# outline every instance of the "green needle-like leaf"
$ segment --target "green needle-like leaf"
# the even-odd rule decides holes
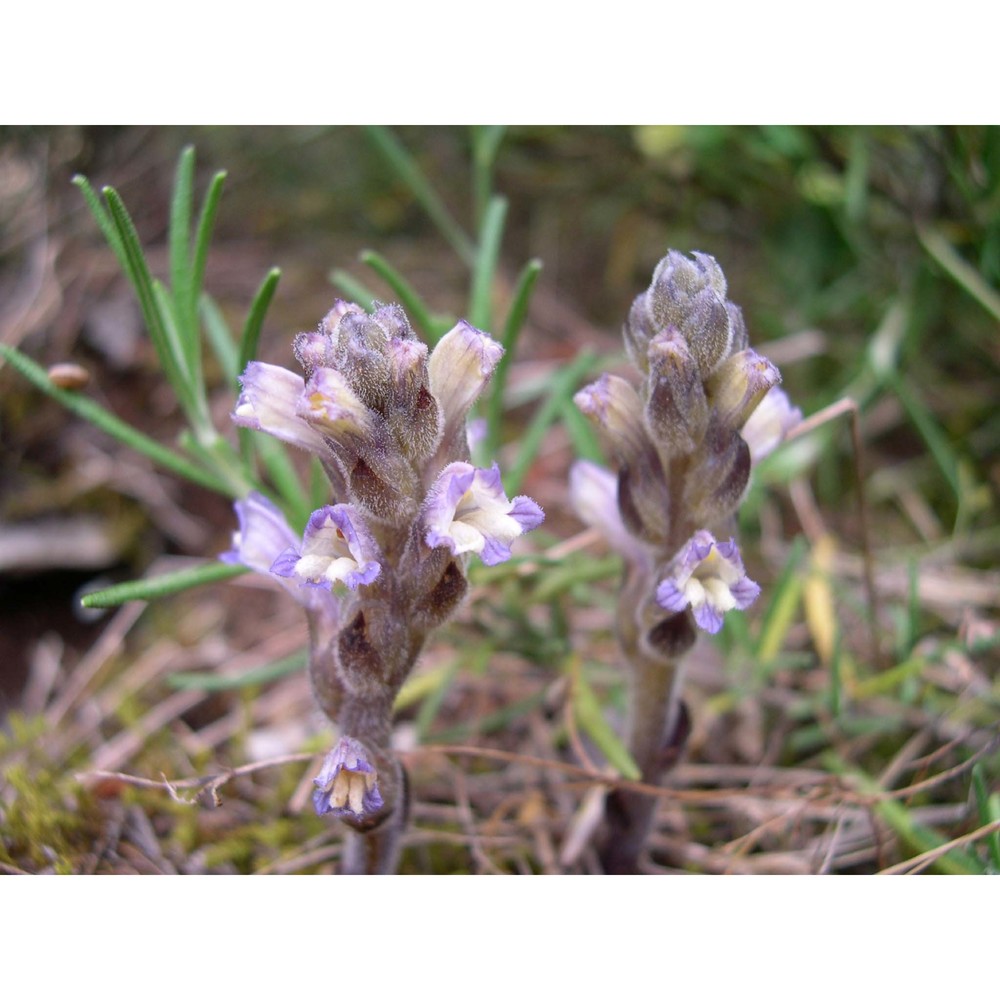
[[[434,223],[462,260],[472,267],[476,259],[476,249],[462,228],[456,221],[431,185],[416,161],[392,132],[384,126],[369,126],[366,130],[367,135],[408,187]]]
[[[169,248],[171,288],[182,326],[190,319],[194,319],[196,295],[189,255],[190,227],[192,213],[195,154],[193,147],[189,146],[183,150],[178,160],[171,203],[169,229]]]
[[[591,738],[607,759],[624,778],[637,781],[642,777],[641,770],[604,716],[599,700],[584,676],[583,672],[578,660],[574,659],[570,667],[571,687],[571,696],[575,719],[582,730]]]
[[[507,208],[507,200],[501,196],[493,196],[484,217],[472,278],[469,308],[469,322],[478,329],[487,330],[492,327],[492,296]]]
[[[54,385],[45,370],[19,351],[6,345],[0,345],[0,355],[39,389],[79,416],[89,421],[111,436],[169,470],[187,479],[224,495],[231,495],[226,482],[214,473],[197,465],[134,428],[90,398]]]
[[[279,268],[272,268],[264,278],[253,299],[241,337],[237,374],[242,374],[248,364],[257,354],[259,339],[265,317],[282,274]]]
[[[249,571],[246,566],[217,562],[212,562],[193,568],[166,574],[149,579],[132,581],[87,594],[80,601],[85,608],[106,608],[115,607],[130,601],[147,601],[177,593],[195,587],[232,578]]]
[[[329,276],[330,281],[344,292],[348,299],[370,311],[376,298],[373,292],[362,282],[343,269],[334,269]]]
[[[169,676],[166,681],[170,687],[181,690],[226,691],[265,685],[304,668],[307,663],[307,655],[304,650],[283,658],[265,666],[236,675],[229,676],[206,672],[179,672]]]
[[[410,318],[423,333],[432,347],[438,338],[440,324],[435,321],[430,311],[416,290],[387,260],[375,251],[365,250],[360,255],[361,261],[370,267],[390,286]]]
[[[207,340],[221,368],[226,384],[236,387],[238,372],[238,350],[232,333],[214,299],[206,293],[202,294],[200,304],[200,310]]]
[[[223,185],[227,175],[225,171],[218,171],[213,177],[208,188],[199,218],[195,239],[191,270],[194,299],[192,306],[193,312],[202,291],[207,259]]]
[[[487,427],[486,456],[494,456],[500,447],[500,430],[503,413],[503,400],[509,368],[515,354],[517,342],[525,321],[533,290],[542,269],[542,263],[536,258],[526,263],[519,275],[503,332],[501,341],[505,352],[493,375],[487,407]]]
[[[111,217],[123,249],[124,267],[138,298],[143,317],[165,372],[186,413],[190,416],[197,413],[189,377],[178,342],[171,340],[159,310],[151,276],[133,222],[119,195],[111,188],[105,188],[103,192],[109,208]]]
[[[106,241],[112,249],[122,268],[127,273],[127,261],[123,245],[109,213],[101,203],[86,177],[77,174],[72,180],[73,184],[79,188],[86,203],[94,217]]]

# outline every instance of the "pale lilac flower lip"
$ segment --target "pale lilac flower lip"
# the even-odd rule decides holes
[[[274,578],[301,605],[332,620],[337,616],[337,605],[332,596],[313,587],[304,586],[298,579],[285,579],[273,573],[272,566],[281,554],[298,543],[298,539],[278,507],[260,493],[252,492],[244,499],[236,501],[234,507],[240,528],[233,535],[233,547],[219,556],[220,561],[233,564],[242,564],[260,574]]]
[[[297,541],[296,537],[279,508],[263,495],[252,491],[245,499],[236,501],[234,506],[240,528],[233,534],[233,547],[218,557],[223,562],[244,565],[261,574],[268,574],[277,555]]]
[[[709,531],[699,530],[685,545],[671,563],[669,575],[657,586],[656,597],[657,603],[666,610],[678,613],[690,606],[698,626],[711,634],[721,630],[725,613],[733,609],[744,610],[752,604],[760,593],[760,587],[746,576],[737,544],[733,538],[720,544]]]
[[[502,346],[490,336],[462,320],[437,343],[428,360],[428,374],[430,390],[439,403],[447,425],[454,426],[464,420],[467,413],[480,394],[502,358],[504,352]]]
[[[300,394],[297,404],[297,414],[316,433],[323,431],[336,437],[360,438],[371,433],[371,417],[367,408],[351,387],[345,376],[339,370],[323,367],[314,371]]]
[[[628,531],[621,517],[618,502],[618,477],[611,471],[587,460],[579,459],[570,467],[570,499],[576,513],[585,524],[600,531],[615,550],[640,563],[647,558],[642,545]]]
[[[803,418],[802,411],[797,407],[793,407],[787,394],[777,386],[773,386],[766,394],[746,421],[740,432],[749,447],[752,463],[756,464],[776,449],[784,440],[788,434]]]
[[[311,515],[304,533],[301,550],[292,545],[277,556],[270,568],[273,574],[286,578],[294,578],[309,586],[329,590],[335,582],[341,582],[353,590],[373,582],[381,571],[377,546],[355,510],[348,503],[320,508]]]
[[[531,498],[522,495],[509,500],[504,491],[496,463],[489,470],[477,468],[466,462],[454,462],[443,470],[428,494],[423,515],[426,528],[425,541],[431,547],[447,546],[455,556],[471,552],[479,555],[485,565],[494,565],[510,558],[513,539],[538,526],[545,517],[541,509]]]
[[[321,434],[306,423],[298,414],[305,385],[301,377],[282,367],[259,362],[250,362],[240,380],[242,388],[232,419],[237,425],[267,432],[284,441],[321,455],[328,450]]]
[[[377,769],[369,761],[367,751],[358,740],[344,735],[327,755],[320,772],[314,780],[315,790],[313,794],[314,807],[318,815],[353,816],[359,819],[375,814],[384,804],[378,785]]]

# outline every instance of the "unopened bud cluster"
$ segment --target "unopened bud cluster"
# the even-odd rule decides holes
[[[489,565],[508,559],[514,539],[543,521],[542,510],[528,497],[507,498],[497,468],[476,468],[470,461],[465,420],[503,354],[502,347],[486,334],[461,321],[429,352],[397,305],[377,306],[371,315],[358,306],[338,301],[316,331],[298,335],[293,346],[303,374],[253,361],[242,376],[242,391],[233,418],[240,426],[262,430],[318,456],[330,480],[333,503],[313,512],[301,538],[296,537],[276,507],[257,493],[236,504],[240,525],[233,549],[223,557],[272,576],[306,608],[311,628],[311,674],[318,701],[344,733],[317,779],[316,805],[319,812],[332,812],[364,830],[396,807],[401,780],[388,748],[392,705],[428,634],[454,612],[466,592],[466,560],[473,553]]]
[[[741,310],[726,298],[726,280],[717,262],[708,254],[694,253],[692,259],[672,250],[657,266],[649,289],[635,299],[623,330],[627,352],[644,379],[638,389],[621,377],[606,374],[575,396],[578,407],[595,423],[619,470],[615,479],[595,466],[578,464],[572,482],[577,509],[588,522],[602,527],[620,550],[645,565],[655,585],[643,597],[648,622],[651,602],[676,615],[690,608],[696,625],[712,633],[720,630],[725,612],[749,606],[760,589],[746,577],[732,533],[735,513],[747,489],[753,464],[776,446],[799,416],[778,386],[781,377],[775,365],[749,347]]]

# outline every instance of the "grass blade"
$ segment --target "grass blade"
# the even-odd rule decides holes
[[[471,130],[472,136],[473,165],[472,178],[476,219],[477,225],[482,225],[489,202],[493,183],[493,169],[500,146],[506,131],[506,126],[473,126]]]
[[[1000,294],[987,283],[976,269],[965,261],[952,245],[936,228],[919,227],[917,232],[921,244],[934,261],[962,288],[996,319],[1000,322]]]
[[[178,672],[167,677],[167,682],[170,687],[180,690],[198,690],[212,692],[234,690],[267,684],[305,668],[307,661],[307,653],[303,650],[261,667],[236,675],[223,675],[207,672]]]
[[[575,404],[570,400],[564,404],[560,411],[560,417],[569,437],[576,456],[598,464],[603,464],[604,460],[603,453],[595,432],[593,424],[583,415]]]
[[[501,196],[493,196],[484,217],[472,278],[469,305],[469,322],[478,329],[487,330],[492,327],[492,295],[507,210],[507,200]]]
[[[132,220],[120,197],[115,190],[109,187],[103,190],[110,212],[111,217],[123,248],[124,268],[137,296],[146,325],[166,374],[186,413],[190,415],[197,412],[193,399],[192,390],[184,357],[177,342],[170,339],[158,309],[156,295],[153,288],[153,281]]]
[[[925,442],[957,499],[961,499],[961,487],[958,470],[959,462],[948,438],[926,408],[903,378],[896,372],[887,373],[886,380],[901,402]]]
[[[130,601],[147,601],[177,593],[195,587],[228,579],[250,571],[246,566],[217,562],[213,562],[193,568],[166,574],[149,579],[132,581],[83,595],[81,602],[85,608],[108,608],[115,607]]]
[[[206,293],[201,296],[200,309],[207,340],[222,371],[224,379],[228,385],[236,387],[239,372],[238,363],[238,349],[231,331],[215,301]]]
[[[542,269],[542,262],[534,258],[525,264],[518,278],[501,339],[505,352],[492,378],[486,416],[487,420],[486,454],[495,455],[500,445],[500,431],[503,413],[503,400],[509,367],[516,352],[516,345],[527,315],[532,293]]]
[[[603,714],[599,700],[584,676],[578,658],[574,657],[570,667],[571,695],[574,716],[578,725],[594,742],[608,761],[622,776],[630,780],[638,781],[642,777],[640,769]]]
[[[190,227],[192,214],[195,153],[193,147],[188,146],[182,152],[178,160],[170,208],[169,231],[169,252],[171,288],[182,330],[189,335],[194,321],[196,294],[189,255]],[[190,345],[185,343],[187,361],[190,369]]]
[[[990,793],[981,763],[976,763],[972,770],[972,777],[973,789],[981,821],[984,825],[1000,821],[1000,794]],[[987,838],[987,845],[994,873],[1000,873],[1000,832],[995,832]]]
[[[202,292],[208,254],[223,185],[227,175],[225,171],[218,171],[212,178],[200,213],[195,238],[191,269],[191,281],[193,290],[192,315]]]
[[[242,374],[248,364],[257,354],[259,339],[265,317],[282,274],[279,268],[272,268],[264,278],[253,299],[241,336],[237,370],[237,374]]]

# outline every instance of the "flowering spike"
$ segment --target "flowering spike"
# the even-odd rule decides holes
[[[466,415],[504,354],[498,342],[464,322],[445,335],[430,356],[398,305],[377,305],[371,316],[356,305],[338,302],[313,333],[299,334],[293,346],[306,378],[273,366],[251,363],[234,419],[241,425],[264,429],[321,455],[336,502],[313,512],[299,541],[271,503],[256,495],[236,506],[241,528],[226,559],[243,562],[274,577],[308,610],[310,626],[310,680],[321,709],[347,734],[329,754],[316,781],[316,811],[338,815],[364,840],[346,842],[342,866],[350,873],[391,871],[406,815],[406,785],[389,743],[393,703],[431,631],[454,613],[468,589],[465,555],[476,552],[488,566],[510,558],[512,541],[543,521],[542,511],[529,497],[506,497],[497,467],[478,469],[467,462]]]
[[[747,577],[735,539],[719,544],[709,531],[699,530],[686,544],[670,564],[667,575],[656,588],[656,601],[663,609],[677,613],[690,606],[698,627],[714,634],[721,629],[725,612],[733,609],[744,610],[759,596],[760,587]]]
[[[364,746],[358,740],[344,735],[325,758],[323,765],[314,782],[316,790],[313,794],[314,807],[318,815],[332,814],[339,817],[367,818],[377,813],[384,805],[378,782],[378,772],[371,762]]]
[[[531,498],[521,495],[509,501],[502,487],[498,467],[494,464],[490,470],[476,468],[467,462],[454,462],[443,470],[429,492],[423,514],[426,544],[432,548],[445,546],[456,556],[470,552],[478,554],[487,566],[505,561],[511,554],[510,545],[515,538],[539,525],[545,517],[541,509]]]

